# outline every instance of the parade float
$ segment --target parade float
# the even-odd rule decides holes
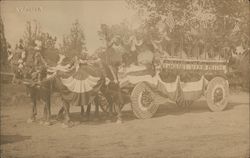
[[[203,54],[202,58],[198,54],[196,57],[178,56],[162,54],[157,57],[156,61],[148,64],[141,64],[133,65],[120,69],[119,75],[120,85],[124,92],[125,93],[130,96],[132,110],[136,117],[142,119],[153,117],[161,103],[159,97],[167,98],[168,100],[176,103],[178,107],[188,107],[196,100],[202,97],[205,97],[208,106],[211,111],[221,111],[225,109],[228,103],[229,85],[227,78],[228,66],[228,59],[221,57],[226,55],[217,54],[217,56],[212,58],[207,54]],[[170,53],[174,55],[178,53]],[[146,54],[142,55],[145,57]]]

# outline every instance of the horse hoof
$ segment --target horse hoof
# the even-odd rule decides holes
[[[77,125],[73,123],[75,122],[70,122],[72,121],[65,123],[62,124],[62,128],[70,128],[74,126],[75,125]]]
[[[122,120],[118,119],[116,122],[116,124],[122,124],[124,122]]]
[[[105,123],[111,123],[113,121],[109,120],[106,120]]]
[[[96,119],[95,117],[93,121],[100,121],[101,119],[97,117]]]
[[[91,121],[90,117],[86,117],[85,121],[87,122]]]
[[[32,123],[36,120],[35,119],[29,118],[27,121],[27,123]]]
[[[79,125],[80,123],[80,121],[77,121],[72,124],[74,125]]]
[[[81,120],[84,122],[87,122],[91,120],[88,118],[83,117]]]
[[[46,120],[43,124],[43,125],[48,126],[52,125],[51,122],[47,121]]]
[[[63,120],[63,117],[56,117],[56,120],[59,121]]]
[[[68,124],[64,123],[62,124],[62,128],[69,128],[70,126]]]

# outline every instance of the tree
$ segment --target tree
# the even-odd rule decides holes
[[[129,27],[129,23],[128,25],[127,21],[124,21],[119,24],[112,25],[110,26],[106,24],[101,24],[100,27],[100,31],[99,29],[98,34],[100,38],[104,43],[107,48],[109,44],[114,37],[118,37],[123,40],[127,40],[133,33],[133,32]]]
[[[243,42],[250,44],[246,40],[242,40],[242,37],[249,39],[249,8],[247,0],[182,0],[184,1],[176,0],[147,0],[143,1],[135,0],[126,0],[129,5],[130,6],[138,11],[138,15],[143,19],[142,28],[146,30],[154,30],[151,32],[162,32],[159,34],[167,34],[172,43],[179,43],[183,46],[186,42],[190,45],[196,46],[200,44],[205,45],[210,45],[214,47],[219,43],[221,47],[232,45],[237,41],[242,44]]]
[[[7,51],[7,44],[6,39],[4,33],[4,26],[1,16],[0,17],[0,60],[1,58],[0,62],[1,66],[2,66],[7,63],[8,54]]]
[[[35,20],[31,21],[27,21],[26,23],[26,26],[23,37],[25,48],[27,48],[35,45],[35,40],[38,40],[41,36],[41,27],[39,23]]]
[[[85,40],[85,37],[83,29],[82,29],[80,24],[77,19],[72,25],[72,28],[70,30],[70,34],[68,35],[63,37],[63,42],[61,46],[60,47],[61,51],[68,57],[73,57],[87,51]]]
[[[35,41],[37,40],[41,41],[42,48],[41,49],[41,54],[48,64],[53,65],[55,64],[58,59],[57,54],[58,54],[58,50],[55,45],[58,38],[54,37],[48,33],[43,32],[39,23],[35,20],[32,21],[27,21],[26,23],[26,27],[23,38],[24,44],[24,48],[27,54],[28,58],[27,57],[27,62],[33,62],[33,54],[35,46]]]
[[[35,43],[35,40],[40,40],[42,43],[42,49],[41,53],[42,52],[44,51],[42,50],[55,49],[55,46],[57,38],[55,37],[54,37],[48,33],[43,32],[41,31],[41,27],[39,23],[35,20],[31,21],[27,21],[26,24],[26,30],[25,30],[23,38],[26,50],[27,49],[31,48],[29,47],[34,47]]]

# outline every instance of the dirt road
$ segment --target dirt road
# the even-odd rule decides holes
[[[230,97],[230,103],[225,111],[221,112],[210,112],[204,100],[196,101],[191,107],[190,112],[182,112],[176,108],[174,104],[161,105],[155,117],[143,120],[136,119],[133,114],[129,105],[124,108],[124,124],[108,123],[104,121],[96,121],[84,122],[79,125],[72,128],[61,128],[61,123],[56,123],[50,126],[41,125],[37,122],[29,124],[25,123],[29,116],[31,104],[25,94],[23,88],[19,87],[14,88],[9,85],[2,85],[1,90],[1,158],[17,157],[28,158],[33,157],[38,158],[42,157],[47,158],[70,158],[91,157],[95,158],[102,157],[113,158],[126,157],[136,157],[151,158],[155,157],[184,158],[245,158],[249,157],[249,94],[241,92],[237,93],[232,93]],[[74,120],[78,120],[80,108],[74,107],[71,109]],[[53,105],[52,112],[55,115],[58,110],[60,105]],[[38,118],[40,118],[42,113],[42,106],[38,104],[39,108],[39,113]],[[16,96],[14,100],[10,95]]]

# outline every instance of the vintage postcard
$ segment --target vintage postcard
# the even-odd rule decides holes
[[[12,1],[2,0],[0,4],[1,9],[0,20],[0,69],[0,105],[1,112],[0,145],[0,158],[7,158],[149,158],[248,158],[250,149],[249,142],[249,126],[250,36],[249,27],[250,19],[249,0],[243,0],[86,0],[66,1],[62,0],[40,1],[33,0],[25,1]]]

